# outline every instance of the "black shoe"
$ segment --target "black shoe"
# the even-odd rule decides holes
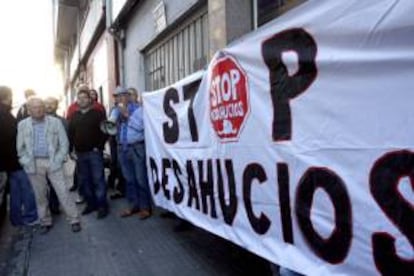
[[[76,233],[81,231],[81,227],[80,223],[73,223],[71,226],[71,228],[72,232]]]
[[[98,208],[97,215],[97,219],[101,219],[105,218],[108,214],[108,209],[106,208],[100,208],[99,210]]]
[[[68,191],[72,192],[76,191],[78,189],[77,185],[74,185],[68,189],[70,190]]]
[[[39,233],[42,235],[44,235],[48,233],[52,227],[51,225],[42,225],[41,224]]]
[[[54,215],[59,215],[61,213],[59,208],[50,208],[50,212]]]
[[[81,214],[84,215],[90,214],[91,213],[95,211],[96,209],[96,208],[88,206],[86,206],[84,210],[83,210]]]

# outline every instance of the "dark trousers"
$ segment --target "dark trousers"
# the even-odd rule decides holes
[[[120,165],[118,161],[118,155],[117,142],[116,140],[113,136],[110,140],[110,152],[111,158],[110,169],[110,173],[108,177],[108,187],[114,189],[118,190],[121,194],[125,194],[125,180],[122,173]],[[117,180],[117,185],[115,185],[115,184]]]
[[[51,212],[57,214],[55,213],[59,213],[59,201],[56,193],[52,185],[51,184],[49,179],[48,178],[49,192],[48,198],[49,200],[49,207]]]
[[[85,198],[87,205],[91,208],[107,208],[107,189],[104,176],[103,151],[91,151],[87,152],[77,153],[77,167],[78,181],[80,193]]]

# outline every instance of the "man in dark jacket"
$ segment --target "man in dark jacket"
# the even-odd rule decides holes
[[[17,126],[17,120],[10,114],[12,103],[12,92],[10,88],[5,86],[0,86],[0,123],[1,127],[0,144],[0,171],[7,171],[10,187],[10,219],[13,225],[17,226],[33,224],[37,221],[37,215],[36,204],[34,194],[28,178],[25,172],[19,164],[16,148]]]
[[[70,144],[74,149],[76,154],[78,179],[79,185],[87,204],[82,214],[85,215],[97,210],[97,218],[100,219],[106,217],[108,213],[107,199],[107,189],[104,176],[103,151],[106,140],[106,135],[100,131],[100,125],[106,118],[105,113],[98,111],[92,107],[92,101],[88,89],[81,89],[77,94],[77,101],[80,109],[74,113],[69,123],[69,138]]]

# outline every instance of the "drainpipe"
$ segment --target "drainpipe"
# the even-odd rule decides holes
[[[112,24],[112,0],[102,0],[106,2],[106,25],[108,32],[115,40],[115,44],[116,50],[115,52],[117,64],[116,69],[118,72],[119,80],[118,78],[119,83],[117,84],[125,85],[125,59],[124,55],[125,39],[125,31],[121,28]]]
[[[125,69],[125,57],[124,53],[125,41],[125,31],[122,29],[117,29],[113,27],[109,27],[108,32],[114,37],[116,44],[115,43],[116,49],[116,59],[118,63],[117,70],[119,70],[119,84],[124,85],[125,83],[125,73],[124,75]]]

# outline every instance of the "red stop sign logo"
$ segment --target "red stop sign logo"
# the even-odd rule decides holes
[[[249,112],[248,87],[247,75],[242,68],[234,58],[230,56],[225,56],[216,60],[213,66],[211,81],[209,86],[210,102],[210,118],[214,129],[218,137],[223,141],[237,141]]]

